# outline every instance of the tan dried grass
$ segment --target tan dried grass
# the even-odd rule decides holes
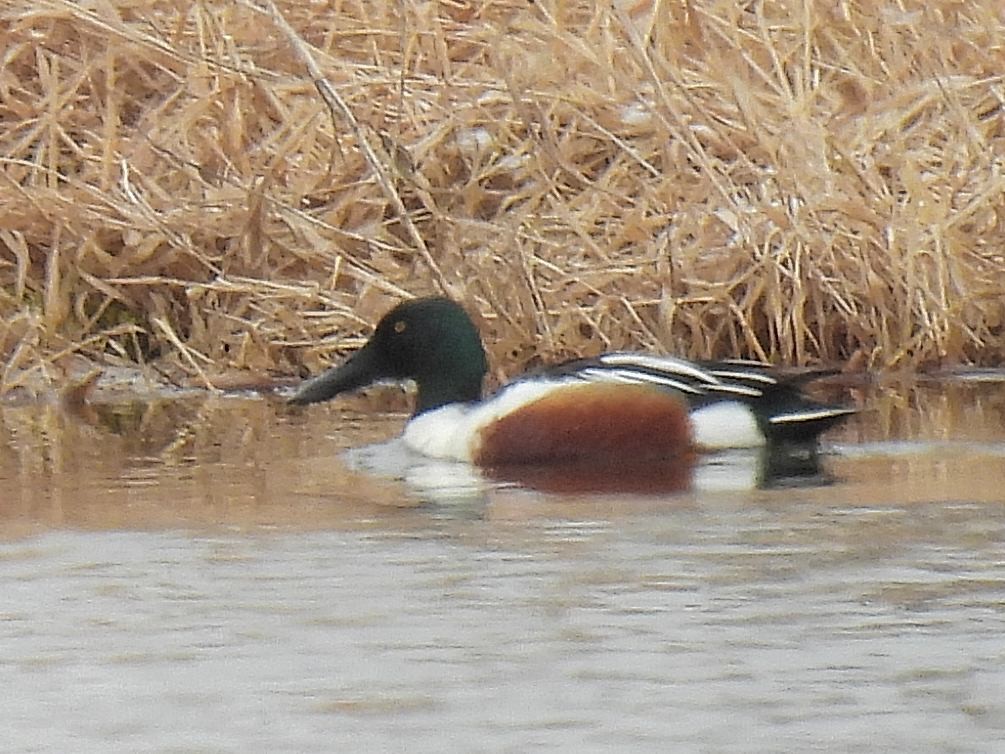
[[[1002,364],[1005,348],[1005,12],[999,0],[877,2],[644,0],[544,2],[291,2],[246,2],[16,0],[0,10],[3,66],[0,76],[0,351],[3,390],[52,374],[68,353],[91,361],[151,364],[169,376],[212,384],[233,369],[286,375],[316,368],[360,339],[394,299],[438,291],[454,296],[479,315],[495,362],[507,374],[531,362],[610,348],[642,348],[703,357],[742,355],[792,363],[837,362],[857,352],[876,368],[918,368],[939,363]],[[312,60],[342,104],[329,112],[308,71]]]

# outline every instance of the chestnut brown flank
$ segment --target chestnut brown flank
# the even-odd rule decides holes
[[[490,467],[523,464],[539,464],[657,460],[669,458],[692,452],[692,437],[688,407],[683,399],[675,394],[639,385],[594,383],[569,386],[504,416],[481,431],[481,443],[474,460],[477,464]]]

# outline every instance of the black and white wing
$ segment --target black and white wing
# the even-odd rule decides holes
[[[772,441],[811,442],[822,432],[855,412],[852,408],[822,404],[804,396],[801,387],[805,382],[828,373],[824,371],[789,375],[781,374],[772,366],[761,362],[742,360],[695,362],[673,357],[621,352],[613,352],[593,358],[570,361],[549,368],[544,374],[550,377],[571,377],[587,381],[601,381],[649,385],[678,392],[685,396],[694,411],[729,402],[744,404],[749,409],[765,437]]]

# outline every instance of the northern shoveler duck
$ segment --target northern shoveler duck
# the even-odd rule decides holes
[[[415,381],[418,401],[401,438],[408,447],[426,456],[470,462],[483,467],[561,463],[643,463],[698,451],[780,444],[814,445],[820,433],[854,413],[853,409],[814,403],[801,393],[801,377],[782,377],[766,364],[745,361],[693,362],[677,358],[620,352],[566,362],[517,378],[483,401],[482,383],[488,367],[480,334],[463,308],[451,299],[437,297],[412,300],[397,305],[381,319],[369,341],[344,363],[303,383],[289,401],[295,404],[310,404],[381,381]]]

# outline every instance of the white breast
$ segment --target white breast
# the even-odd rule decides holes
[[[526,406],[554,391],[570,385],[578,385],[583,383],[574,379],[559,379],[548,381],[522,381],[509,384],[487,401],[474,404],[452,404],[420,414],[409,421],[404,429],[402,439],[409,448],[430,457],[470,462],[476,456],[480,439],[480,430],[501,417]]]
[[[404,428],[402,439],[409,448],[428,457],[470,462],[473,456],[472,451],[474,428],[471,415],[477,410],[468,404],[451,404],[440,408],[425,412],[411,419]]]

